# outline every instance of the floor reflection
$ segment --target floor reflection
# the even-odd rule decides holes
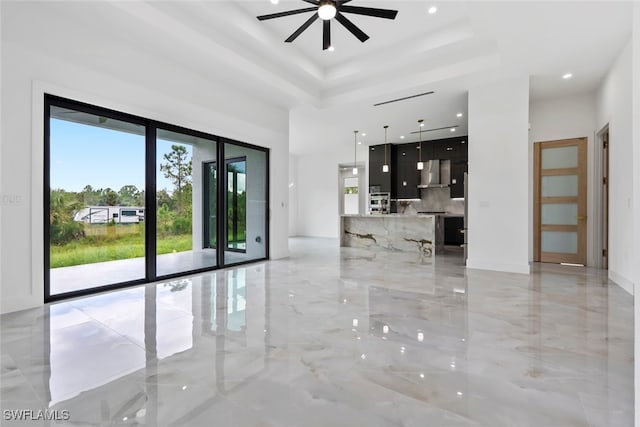
[[[463,269],[457,253],[436,256],[430,263],[386,253],[339,247],[329,239],[292,239],[291,258],[213,272],[84,298],[1,316],[1,409],[54,409],[70,411],[70,425],[239,426],[351,427],[360,425],[449,426],[625,426],[633,423],[633,298],[607,280],[605,271],[536,265],[531,276]]]
[[[44,364],[47,368],[45,386],[49,408],[65,408],[72,412],[74,422],[92,424],[108,420],[156,425],[160,419],[166,425],[180,425],[186,413],[189,417],[200,408],[209,408],[215,400],[241,386],[243,382],[265,369],[265,343],[268,320],[265,316],[265,268],[253,266],[206,274],[77,300],[47,307],[48,324],[44,331]],[[179,412],[172,409],[177,401],[184,409]]]

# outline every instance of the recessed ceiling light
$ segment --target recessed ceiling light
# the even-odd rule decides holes
[[[362,142],[360,141],[358,141],[358,145],[362,145]]]
[[[279,3],[279,0],[270,0],[271,4],[275,4],[274,5]]]
[[[335,50],[335,48],[332,44],[327,50],[330,52],[334,52]]]
[[[562,78],[564,79],[568,79],[572,78],[573,74],[572,76],[572,73],[567,73],[563,75]]]
[[[367,134],[366,133],[362,133],[361,136],[366,137]]]
[[[463,113],[457,113],[456,117],[457,116],[459,118],[463,117]]]
[[[436,6],[432,6],[428,9],[428,13],[431,14],[435,14],[437,11],[438,10]]]
[[[455,128],[451,128],[450,130],[451,132],[455,132],[456,129]]]
[[[403,135],[399,137],[401,138],[399,139],[403,139],[406,137]]]
[[[424,123],[420,123],[419,127],[420,125],[420,127],[424,127]]]

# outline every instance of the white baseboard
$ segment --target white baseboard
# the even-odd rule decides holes
[[[530,267],[529,263],[519,264],[511,264],[497,263],[493,261],[487,260],[482,260],[468,259],[465,266],[469,269],[488,270],[502,272],[523,274],[530,275]]]
[[[612,270],[608,270],[608,278],[614,283],[619,286],[631,295],[634,295],[634,286],[633,282]]]

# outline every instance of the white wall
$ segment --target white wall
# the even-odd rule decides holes
[[[121,111],[271,148],[270,189],[271,216],[270,251],[272,259],[287,256],[288,198],[288,113],[230,88],[221,81],[193,73],[180,65],[125,45],[113,45],[107,36],[85,32],[77,33],[73,25],[58,25],[55,15],[34,22],[14,16],[20,4],[8,5],[4,3],[2,7],[2,147],[2,194],[17,197],[21,202],[11,206],[2,205],[1,242],[1,313],[41,305],[43,301],[43,140],[43,93],[50,93]],[[39,51],[39,41],[52,37],[73,40],[71,44],[49,44],[46,51]],[[99,52],[100,61],[87,64],[84,60]]]
[[[633,166],[634,188],[634,241],[635,243],[633,260],[638,260],[640,257],[640,205],[640,2],[634,4],[633,34],[632,73],[633,78],[632,87],[633,101],[632,99],[633,125]],[[635,367],[635,425],[640,427],[640,292],[634,294],[634,299]],[[635,262],[634,283],[640,283],[640,263]]]
[[[328,154],[302,155],[298,157],[298,235],[305,236],[338,238],[339,217],[338,170],[339,159],[332,153]]]
[[[467,267],[472,268],[522,273],[529,274],[529,219],[530,203],[528,166],[529,160],[528,126],[529,112],[529,76],[518,76],[510,79],[470,89],[468,114],[469,126],[469,151],[468,250]]]
[[[594,174],[596,170],[594,163],[596,151],[595,142],[596,104],[595,93],[555,99],[531,102],[530,107],[530,124],[529,139],[530,167],[533,171],[533,143],[538,142],[574,138],[587,137],[588,151],[588,163],[587,234],[587,264],[591,266],[598,266],[601,258],[597,253],[593,240],[597,237],[594,232],[595,226],[596,212],[601,206],[596,196]],[[533,217],[531,209],[529,216],[530,241],[533,242]],[[533,174],[529,173],[529,192],[533,193]],[[530,244],[529,259],[533,261],[533,248]]]
[[[288,204],[289,212],[289,221],[288,236],[298,236],[298,199],[297,195],[298,191],[298,161],[296,155],[289,155],[289,206]]]
[[[597,108],[596,129],[600,129],[608,124],[610,136],[609,155],[610,155],[609,198],[609,278],[630,292],[633,293],[633,278],[634,264],[638,262],[633,255],[634,244],[633,239],[634,220],[633,209],[633,179],[632,108],[632,72],[631,68],[632,54],[632,45],[631,40],[624,48],[612,66],[597,93]]]

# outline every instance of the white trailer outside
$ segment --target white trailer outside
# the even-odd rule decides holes
[[[139,223],[144,221],[145,211],[145,207],[119,206],[88,206],[76,212],[73,219],[78,222],[93,224],[102,224],[110,222],[123,224],[132,223]]]

